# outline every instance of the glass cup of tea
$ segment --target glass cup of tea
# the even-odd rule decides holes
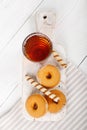
[[[36,33],[33,33],[27,36],[24,41],[22,47],[23,53],[27,59],[28,59],[34,62],[40,62],[44,60],[48,57],[49,57],[50,53],[51,55],[52,49],[52,43],[50,39],[44,34],[38,32],[34,32]]]

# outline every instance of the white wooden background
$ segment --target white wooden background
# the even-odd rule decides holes
[[[67,54],[68,59],[81,68],[82,71],[87,74],[87,0],[0,0],[0,115],[1,115],[6,111],[17,101],[21,94],[21,87],[20,82],[21,84],[22,63],[22,53],[21,49],[22,43],[25,37],[30,33],[35,31],[35,25],[34,16],[37,10],[44,9],[54,9],[57,14],[57,24],[55,32],[55,36],[57,40],[57,42],[61,44],[65,47]]]

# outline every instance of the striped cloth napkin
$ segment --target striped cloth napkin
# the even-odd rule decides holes
[[[29,121],[23,117],[22,110],[22,103],[21,99],[17,102],[9,112],[2,117],[1,116],[0,123],[0,130],[34,130],[32,129],[39,130],[73,130],[87,130],[87,80],[86,75],[83,74],[80,70],[70,63],[69,64],[66,71],[67,79],[67,113],[63,120],[58,122],[45,122]]]

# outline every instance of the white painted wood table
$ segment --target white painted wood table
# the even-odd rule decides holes
[[[0,0],[0,116],[4,114],[4,112],[5,112],[10,109],[15,102],[20,98],[21,94],[21,85],[22,61],[22,51],[21,49],[22,43],[25,37],[30,33],[35,31],[35,20],[34,16],[37,10],[44,9],[54,9],[57,14],[57,23],[55,31],[55,39],[56,37],[58,43],[62,44],[65,47],[67,54],[68,59],[72,61],[76,66],[80,67],[83,72],[87,74],[87,9],[86,4],[87,6],[87,1],[85,0],[51,0],[53,1],[47,0],[18,0]]]

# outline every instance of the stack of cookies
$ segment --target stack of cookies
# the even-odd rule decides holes
[[[31,95],[31,97],[30,95],[26,101],[25,106],[28,113],[33,117],[38,118],[45,115],[48,112],[52,113],[56,113],[60,111],[66,103],[66,98],[63,92],[55,88],[57,87],[61,80],[61,75],[60,71],[56,66],[49,64],[45,66],[44,66],[38,70],[36,77],[37,77],[37,81],[35,81],[28,75],[26,75],[26,79],[35,87],[44,94],[40,95],[42,94],[38,94],[36,93]]]

